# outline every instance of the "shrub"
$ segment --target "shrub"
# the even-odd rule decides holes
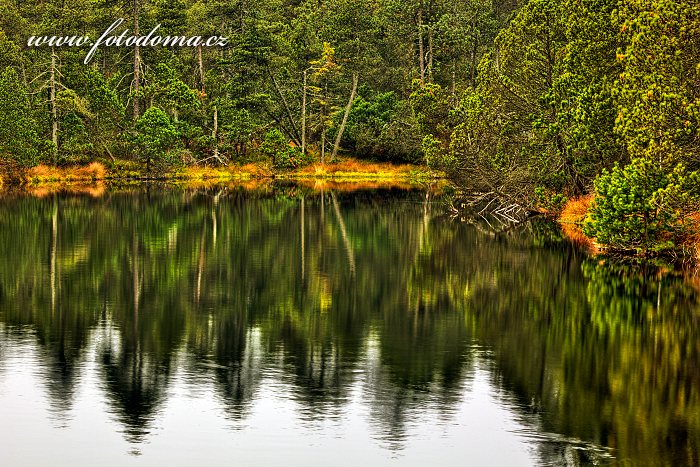
[[[356,157],[369,158],[379,161],[408,162],[419,162],[422,157],[420,150],[421,135],[417,128],[417,124],[410,102],[399,100],[395,92],[373,94],[366,88],[361,88],[353,103],[342,139],[342,147]],[[338,111],[333,118],[335,124],[328,133],[331,140],[335,138],[337,130],[340,126],[343,113]]]
[[[290,169],[302,167],[312,162],[312,158],[308,153],[304,155],[295,147],[290,146],[282,133],[276,129],[272,129],[265,134],[263,142],[260,147],[260,152],[265,156],[270,158],[274,167],[279,168],[285,168]]]
[[[549,190],[542,186],[537,186],[534,191],[535,196],[538,206],[549,212],[560,212],[569,199],[566,196],[560,193],[553,192],[552,190]]]
[[[179,133],[164,111],[156,107],[151,107],[138,119],[135,126],[136,130],[136,134],[134,138],[134,142],[138,148],[137,159],[146,165],[148,172],[152,169],[174,164],[178,160],[173,151],[179,143]]]
[[[584,233],[591,237],[595,237],[600,244],[614,250],[633,250],[640,254],[659,253],[675,248],[678,240],[685,231],[684,219],[697,202],[697,190],[698,176],[696,172],[688,173],[684,165],[678,164],[672,171],[667,171],[657,162],[644,158],[635,158],[625,168],[617,165],[609,173],[606,169],[595,181],[595,199],[588,218],[584,224]]]

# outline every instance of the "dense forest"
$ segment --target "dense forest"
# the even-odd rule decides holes
[[[46,162],[61,164],[88,162],[101,157],[163,159],[184,163],[207,159],[220,163],[274,156],[279,166],[303,164],[309,158],[335,157],[341,148],[358,156],[380,160],[421,162],[423,137],[435,131],[431,122],[444,117],[426,101],[426,94],[440,100],[438,105],[456,108],[465,90],[476,87],[479,61],[491,48],[500,29],[507,25],[519,7],[513,0],[496,2],[398,1],[218,1],[110,0],[46,1],[38,3],[2,1],[0,64],[3,70],[0,93],[3,116],[0,150],[25,165]],[[86,66],[83,61],[91,46],[27,47],[30,36],[89,36],[93,42],[119,17],[126,21],[113,32],[144,35],[158,25],[157,35],[202,36],[220,35],[228,39],[226,46],[170,47],[99,47]]]
[[[695,210],[700,138],[700,13],[694,0],[468,0],[457,2],[441,0],[261,0],[256,2],[211,0],[90,0],[29,2],[0,0],[0,152],[5,166],[64,165],[95,161],[136,161],[151,170],[167,165],[214,164],[265,160],[282,169],[335,159],[340,152],[375,161],[426,163],[445,172],[457,183],[530,209],[557,211],[571,197],[597,192],[584,231],[602,243],[621,250],[658,251],[674,245],[687,228],[685,220]],[[115,33],[145,34],[160,24],[157,35],[226,36],[226,46],[99,47],[87,65],[83,62],[90,47],[28,47],[29,36],[88,36],[94,41],[119,17],[125,21]]]

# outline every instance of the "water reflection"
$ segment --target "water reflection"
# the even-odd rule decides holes
[[[467,458],[478,464],[585,464],[615,457],[622,462],[684,465],[697,463],[700,450],[700,348],[697,293],[684,281],[588,259],[561,240],[548,224],[536,223],[499,235],[445,218],[426,191],[316,192],[298,186],[276,186],[253,192],[222,188],[200,190],[152,189],[111,193],[104,199],[57,195],[42,199],[18,196],[0,200],[0,373],[0,415],[55,440],[54,428],[65,427],[59,450],[71,453],[70,435],[80,433],[81,420],[106,418],[101,437],[91,437],[97,449],[119,456],[134,449],[152,461],[170,459],[188,442],[204,449],[209,460],[222,460],[233,439],[256,460],[297,459],[301,464],[312,447],[318,459],[380,462],[393,459],[460,464]],[[3,435],[23,446],[16,430],[4,428]],[[58,422],[42,432],[44,416]],[[278,450],[261,455],[272,443]]]

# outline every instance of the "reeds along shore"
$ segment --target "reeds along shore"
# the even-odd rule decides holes
[[[35,186],[50,183],[85,183],[109,180],[224,180],[278,178],[287,179],[314,179],[351,180],[380,179],[401,181],[435,179],[443,178],[441,174],[431,171],[425,167],[407,164],[375,163],[348,158],[337,162],[324,164],[313,164],[302,168],[289,170],[275,170],[267,163],[249,163],[241,165],[213,166],[192,166],[173,169],[161,172],[146,172],[140,165],[126,161],[119,161],[112,164],[93,162],[84,166],[72,166],[60,167],[41,164],[30,168],[13,168],[0,175],[7,185],[13,184]]]
[[[586,195],[569,199],[558,216],[558,221],[565,236],[574,243],[595,254],[607,252],[597,243],[595,238],[588,237],[583,231],[583,225],[595,200],[594,194]],[[677,240],[680,244],[678,250],[685,267],[700,272],[700,211],[696,211],[682,219],[680,232],[677,236]]]

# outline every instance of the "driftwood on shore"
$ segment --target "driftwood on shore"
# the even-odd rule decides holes
[[[469,217],[482,219],[495,231],[502,231],[507,230],[527,220],[537,213],[515,202],[492,191],[476,191],[472,192],[458,193],[450,202],[448,207],[453,216]]]

